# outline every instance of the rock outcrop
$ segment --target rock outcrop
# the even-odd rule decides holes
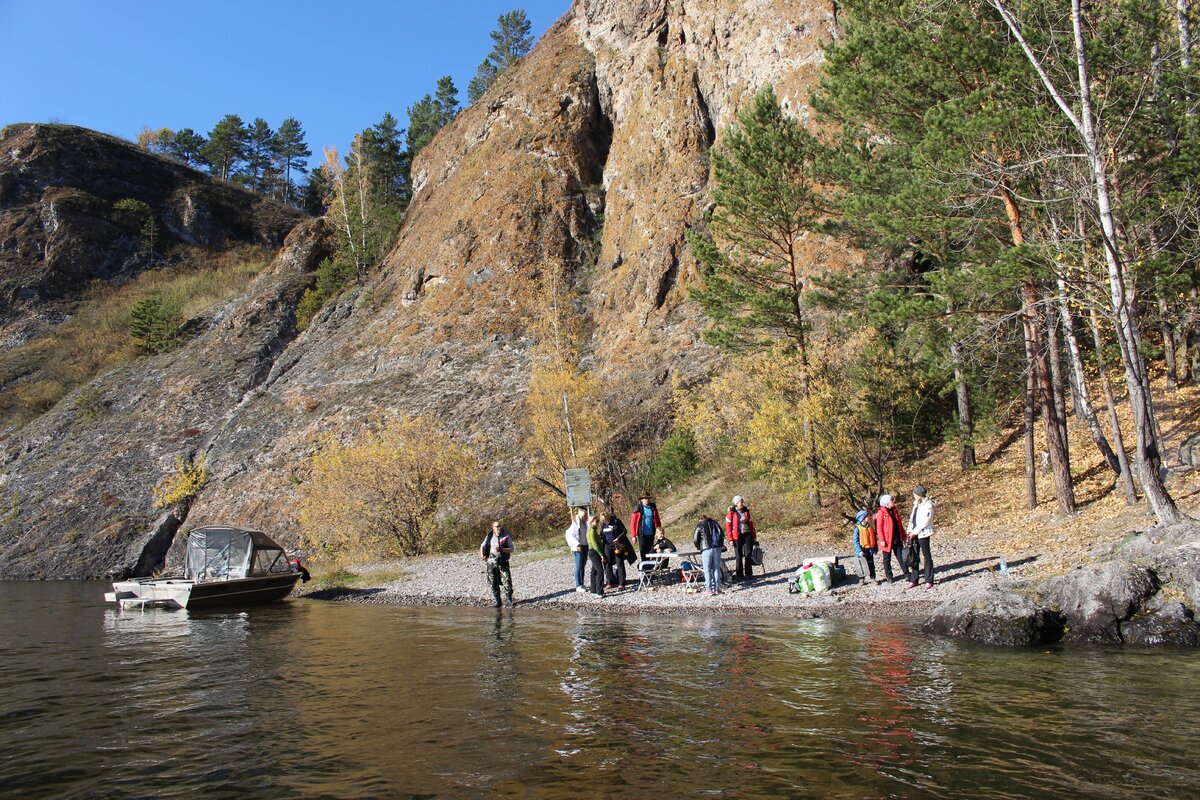
[[[148,205],[164,243],[179,242],[218,250],[239,242],[277,248],[288,232],[305,216],[300,211],[212,178],[171,159],[154,156],[121,139],[74,126],[54,124],[12,124],[0,131],[0,299],[0,324],[41,303],[74,297],[95,280],[117,283],[127,279],[145,266],[138,231],[121,223],[113,208],[120,200],[133,199]]]
[[[1025,646],[1060,641],[1069,643],[1197,646],[1200,642],[1200,626],[1194,617],[1200,601],[1200,525],[1189,523],[1130,535],[1097,562],[1051,578],[1036,587],[989,588],[974,595],[954,598],[939,606],[923,627],[930,632],[971,639],[989,644]]]
[[[101,575],[117,564],[133,569],[162,526],[149,523],[148,491],[179,455],[206,452],[213,478],[191,508],[185,526],[222,522],[261,527],[287,543],[295,542],[297,487],[322,434],[348,435],[377,417],[402,413],[433,418],[484,449],[491,469],[480,513],[501,510],[508,487],[525,475],[520,426],[530,371],[528,321],[535,285],[547,269],[563,272],[590,336],[584,363],[601,375],[619,447],[639,452],[653,450],[663,432],[664,398],[674,380],[697,381],[712,370],[719,356],[700,339],[706,322],[686,292],[699,278],[683,232],[701,219],[708,202],[708,154],[742,102],[768,82],[799,116],[833,26],[829,6],[807,0],[678,3],[667,0],[582,0],[474,106],[465,110],[422,151],[413,168],[415,194],[394,248],[371,279],[323,309],[298,336],[288,323],[317,247],[303,245],[313,228],[298,229],[271,270],[206,333],[183,349],[107,376],[98,383],[115,413],[86,428],[57,408],[6,441],[0,460],[0,497],[20,496],[20,512],[0,530],[0,575]],[[815,266],[835,266],[852,256],[815,236],[802,244]],[[103,507],[104,492],[119,497],[120,506]],[[78,531],[71,545],[62,543],[66,529]]]

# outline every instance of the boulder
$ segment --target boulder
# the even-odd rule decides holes
[[[1062,622],[1055,613],[1039,607],[1028,596],[995,588],[985,588],[948,600],[939,606],[922,627],[928,632],[963,638],[988,644],[1012,646],[1029,646],[1056,641],[1062,633]]]
[[[1200,467],[1200,432],[1188,438],[1180,444],[1178,453],[1180,462],[1185,465],[1190,466],[1195,468]]]
[[[1200,645],[1200,625],[1197,624],[1191,611],[1178,602],[1166,602],[1157,607],[1137,615],[1120,626],[1124,643],[1145,646],[1156,646],[1169,645],[1195,647]]]
[[[1126,561],[1118,560],[1080,569],[1048,580],[1038,590],[1036,600],[1038,605],[1061,615],[1065,623],[1064,641],[1088,643],[1122,643],[1121,623],[1133,617],[1158,588],[1158,579],[1151,569]]]

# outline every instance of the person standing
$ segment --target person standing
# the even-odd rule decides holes
[[[922,567],[924,574],[924,588],[928,590],[933,588],[933,566],[930,541],[933,531],[934,506],[924,486],[919,484],[913,491],[913,505],[906,532],[910,545],[918,548],[918,557],[912,568],[907,589],[916,588]]]
[[[567,544],[573,555],[574,563],[575,591],[579,593],[585,592],[584,583],[584,568],[587,561],[587,510],[579,507],[575,512],[571,523],[564,533]]]
[[[602,554],[604,550],[603,538],[600,531],[600,522],[599,517],[593,516],[587,520],[586,539],[588,547],[587,556],[590,565],[589,580],[589,589],[591,594],[597,597],[603,597],[606,571]]]
[[[881,555],[882,565],[886,581],[890,583],[894,580],[891,564],[894,552],[898,568],[902,574],[907,574],[903,561],[901,542],[903,535],[902,523],[894,506],[894,501],[891,495],[885,494],[879,497],[880,506],[874,517],[874,526],[877,546]]]
[[[709,596],[721,594],[720,585],[720,575],[721,553],[724,549],[724,533],[720,525],[716,521],[701,513],[698,519],[693,540],[696,548],[700,550],[705,578],[705,594]]]
[[[859,510],[856,515],[856,521],[853,527],[853,545],[859,572],[865,586],[868,579],[877,582],[875,572],[874,556],[876,543],[875,534],[869,513],[865,510]]]
[[[630,533],[637,536],[640,558],[645,561],[646,555],[652,550],[656,532],[661,531],[661,523],[657,509],[649,494],[641,494],[638,505],[631,516]]]
[[[623,523],[607,510],[601,517],[601,533],[604,545],[604,557],[607,568],[607,588],[624,589],[626,581],[626,559],[632,556],[633,548],[628,538],[627,531]]]
[[[513,603],[513,592],[510,565],[510,557],[514,548],[511,534],[504,530],[499,520],[494,520],[491,528],[480,546],[480,558],[486,562],[487,576],[494,598],[494,607],[501,607],[501,584],[505,592],[504,604],[511,607]]]
[[[728,509],[726,517],[726,536],[733,544],[735,556],[735,580],[752,579],[752,569],[751,556],[757,537],[756,527],[750,511],[742,496],[733,496],[733,505]]]

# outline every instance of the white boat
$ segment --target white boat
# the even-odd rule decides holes
[[[306,572],[300,567],[289,562],[282,548],[262,532],[229,527],[200,527],[188,533],[184,577],[174,577],[133,579],[113,582],[113,591],[105,595],[106,601],[118,603],[122,609],[129,606],[156,606],[194,609],[265,602],[283,599],[290,594],[295,584]]]

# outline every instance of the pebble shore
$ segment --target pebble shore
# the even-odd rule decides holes
[[[1023,565],[1016,565],[1007,579],[995,572],[998,556],[981,551],[970,542],[946,540],[934,542],[935,584],[933,590],[907,589],[903,579],[878,585],[855,576],[853,559],[841,556],[849,574],[846,582],[825,593],[789,594],[788,583],[803,558],[831,554],[814,552],[804,555],[788,545],[773,547],[766,541],[765,574],[760,574],[751,582],[736,583],[715,597],[687,591],[681,584],[657,584],[649,589],[638,589],[636,572],[629,567],[629,589],[607,592],[601,597],[575,591],[572,558],[566,549],[514,553],[512,568],[515,606],[549,609],[592,609],[606,613],[703,614],[748,614],[805,618],[818,617],[850,619],[920,619],[928,616],[937,605],[960,593],[1015,580]],[[492,606],[493,600],[483,564],[475,553],[419,557],[403,563],[405,577],[375,586],[319,589],[306,594],[314,599],[377,604],[437,606]],[[883,575],[876,555],[877,576]]]

